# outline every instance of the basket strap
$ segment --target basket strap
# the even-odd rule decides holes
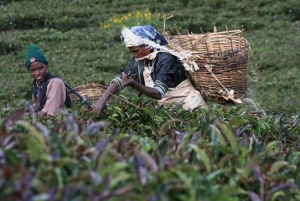
[[[66,83],[64,81],[65,86],[73,93],[81,100],[79,101],[84,101],[83,97],[75,90]]]

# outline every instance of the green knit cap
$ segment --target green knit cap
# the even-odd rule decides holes
[[[30,64],[35,62],[39,62],[48,63],[48,60],[47,62],[46,58],[41,50],[35,45],[30,45],[26,52],[25,62],[25,66],[26,66],[28,70],[30,65]]]

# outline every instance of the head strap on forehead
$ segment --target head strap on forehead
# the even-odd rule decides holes
[[[151,26],[150,25],[147,25],[143,26],[135,26],[129,29],[130,28],[123,28],[121,32],[121,36],[124,40],[124,45],[127,47],[139,46],[143,45],[147,45],[151,48],[155,48],[148,43],[148,41],[152,41],[155,45],[156,44],[163,46],[167,45],[167,40],[156,30]]]
[[[175,56],[183,62],[184,66],[188,66],[191,65],[190,58],[191,57],[193,56],[193,52],[191,51],[184,50],[180,51],[176,51],[167,47],[168,42],[167,41],[164,37],[157,32],[154,28],[149,25],[145,25],[147,26],[138,26],[132,27],[130,30],[127,26],[121,30],[121,38],[123,38],[123,44],[127,47],[131,47],[145,45],[150,48],[156,50],[154,51],[158,50],[162,52],[166,52]],[[195,61],[192,65],[196,64]]]

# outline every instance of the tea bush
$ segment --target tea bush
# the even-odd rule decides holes
[[[299,97],[299,24],[300,2],[295,0],[281,1],[232,1],[210,0],[161,1],[153,0],[117,1],[97,0],[47,1],[8,0],[0,2],[0,101],[0,200],[182,200],[300,200],[299,189],[300,184],[299,169]],[[55,116],[39,118],[33,115],[25,115],[26,104],[21,100],[31,98],[31,78],[24,66],[25,52],[30,43],[37,44],[45,53],[49,61],[49,67],[53,73],[59,75],[72,87],[92,82],[104,82],[107,86],[111,79],[125,68],[131,55],[120,39],[120,31],[123,26],[131,26],[141,24],[151,24],[161,31],[164,29],[164,18],[172,15],[175,16],[166,21],[165,28],[174,35],[176,30],[183,34],[188,30],[194,33],[199,33],[201,29],[206,32],[212,32],[215,25],[219,31],[244,27],[244,35],[250,42],[252,49],[251,61],[248,74],[248,102],[242,106],[210,104],[210,110],[199,109],[192,111],[184,111],[181,106],[158,107],[155,101],[144,97],[137,97],[136,93],[125,89],[116,99],[112,98],[106,110],[100,115],[95,114],[81,104],[75,104],[68,112],[63,111]]]
[[[181,106],[165,108],[157,107],[155,101],[149,101],[146,108],[141,107],[147,101],[134,98],[130,102],[137,106],[129,106],[117,100],[111,100],[110,105],[104,113],[97,115],[77,104],[69,113],[65,111],[53,117],[38,118],[34,116],[24,116],[24,109],[14,110],[7,109],[0,112],[1,120],[0,151],[1,155],[0,198],[7,200],[22,200],[26,199],[39,200],[117,200],[121,199],[128,200],[285,200],[296,200],[300,199],[299,188],[299,139],[298,135],[300,128],[299,117],[286,115],[270,116],[263,111],[253,112],[242,107],[227,108],[214,105],[210,110],[200,109],[190,112],[182,110]]]

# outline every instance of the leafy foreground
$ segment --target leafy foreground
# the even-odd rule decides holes
[[[213,105],[209,110],[198,109],[192,112],[182,110],[181,106],[167,108],[157,107],[153,101],[144,102],[137,98],[129,101],[135,106],[112,101],[105,112],[99,116],[77,104],[71,112],[64,112],[52,118],[39,118],[30,115],[24,116],[25,107],[11,112],[7,107],[1,111],[0,160],[0,200],[97,200],[146,200],[151,201],[162,200],[166,201],[187,200],[220,200],[224,201],[245,200],[300,200],[300,188],[299,137],[300,125],[298,116],[278,115],[268,115],[263,111],[253,112],[247,107]]]

